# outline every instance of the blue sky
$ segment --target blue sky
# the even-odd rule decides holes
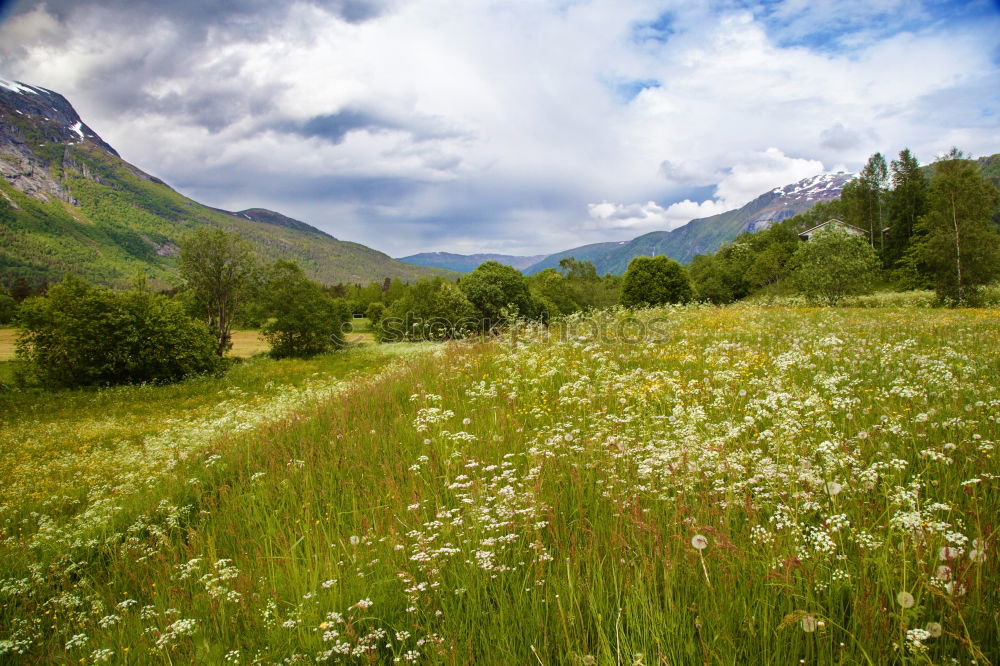
[[[626,239],[740,206],[764,191],[825,171],[858,169],[875,150],[890,157],[907,146],[925,163],[954,145],[978,156],[1000,151],[1000,4],[901,0],[658,2],[634,0],[316,0],[302,2],[159,0],[8,2],[0,29],[0,75],[57,90],[69,97],[86,121],[127,159],[202,203],[232,209],[268,207],[397,256],[420,251],[548,253],[591,242]]]

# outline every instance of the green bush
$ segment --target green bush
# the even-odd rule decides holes
[[[386,309],[385,304],[380,301],[370,303],[365,311],[365,315],[373,327],[377,326],[384,314]]]
[[[872,293],[879,268],[879,261],[876,252],[864,238],[837,228],[828,228],[815,233],[795,251],[790,263],[792,267],[791,282],[796,291],[811,301],[834,305],[846,297]]]
[[[20,335],[17,344],[17,355],[27,362],[29,374],[45,385],[66,387],[173,381],[218,369],[220,361],[215,354],[215,339],[207,326],[188,317],[180,304],[160,295],[141,290],[118,292],[90,285],[77,277],[67,277],[63,282],[51,288],[44,297],[35,297],[24,302],[19,311]]]
[[[16,302],[13,297],[0,288],[0,325],[6,325],[12,322],[14,318],[16,310]]]
[[[264,289],[267,311],[270,317],[262,328],[262,334],[271,346],[271,355],[276,358],[297,357],[308,357],[343,347],[345,343],[343,332],[344,323],[351,317],[351,311],[345,301],[330,297],[319,284],[308,279],[296,263],[285,261],[279,261],[269,267]]]
[[[663,255],[654,257],[636,257],[630,263],[622,282],[621,304],[627,307],[640,307],[689,302],[693,298],[694,292],[686,270],[676,261]]]
[[[518,315],[531,318],[537,316],[537,306],[529,291],[527,280],[514,268],[491,261],[483,263],[461,280],[460,287],[466,297],[476,308],[483,319],[491,326],[506,321],[509,312],[516,310]]]
[[[475,306],[468,300],[463,292],[452,283],[437,278],[433,280],[422,280],[407,291],[406,295],[391,305],[375,328],[376,335],[380,342],[398,342],[406,340],[439,340],[461,338],[477,331],[484,325]]]

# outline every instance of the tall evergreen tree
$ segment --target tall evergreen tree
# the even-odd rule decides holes
[[[895,266],[903,257],[912,239],[917,221],[926,213],[928,183],[921,172],[919,162],[907,148],[899,152],[899,159],[891,161],[892,181],[892,189],[887,198],[887,225],[889,229],[886,235],[883,257],[885,267],[890,268]]]
[[[875,153],[870,158],[858,176],[843,188],[841,198],[844,203],[844,221],[868,232],[868,240],[871,247],[882,249],[882,231],[884,227],[884,199],[888,184],[888,171],[884,157],[879,153]]]

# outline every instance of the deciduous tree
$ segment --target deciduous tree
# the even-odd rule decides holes
[[[621,299],[621,303],[627,307],[654,306],[675,303],[685,303],[691,300],[694,294],[690,279],[685,269],[676,261],[663,255],[652,257],[636,257],[631,261],[623,279]]]
[[[181,241],[178,265],[181,275],[189,287],[195,294],[206,321],[215,334],[217,341],[217,354],[221,357],[231,346],[231,331],[237,309],[251,292],[258,274],[258,260],[252,246],[237,235],[229,233],[219,228],[199,227]]]

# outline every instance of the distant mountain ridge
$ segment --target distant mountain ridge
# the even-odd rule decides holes
[[[599,274],[624,274],[631,260],[638,256],[666,255],[683,264],[690,262],[696,255],[714,252],[724,243],[732,240],[740,233],[757,231],[809,209],[818,202],[838,198],[844,185],[853,178],[853,174],[841,172],[814,176],[789,185],[772,189],[740,208],[705,218],[696,219],[671,231],[654,231],[627,241],[587,245],[553,254],[525,269],[524,274],[532,275],[548,268],[557,268],[561,259],[569,257],[593,262]]]
[[[299,263],[310,277],[324,283],[364,283],[391,278],[410,280],[439,275],[453,277],[457,274],[440,269],[405,264],[364,245],[339,240],[315,227],[273,211],[255,208],[232,212],[204,206],[174,191],[166,183],[121,159],[116,150],[84,123],[65,96],[37,86],[0,79],[0,277],[7,284],[22,276],[32,282],[55,282],[69,272],[99,284],[126,286],[140,271],[159,287],[177,283],[176,260],[179,239],[196,226],[209,225],[237,232],[254,245],[264,260],[290,259]]]
[[[493,261],[510,266],[518,270],[522,270],[544,259],[548,255],[537,255],[527,256],[496,254],[476,254],[466,255],[443,252],[432,252],[428,253],[421,253],[399,258],[398,261],[416,265],[435,267],[465,273],[471,272],[482,263],[489,261]]]

